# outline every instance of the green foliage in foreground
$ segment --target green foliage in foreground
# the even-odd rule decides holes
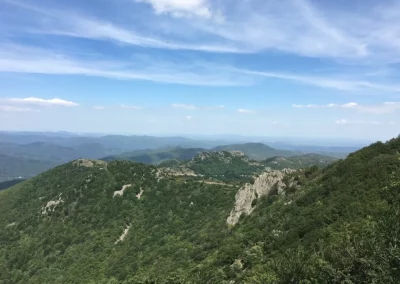
[[[300,190],[288,189],[284,195],[272,195],[261,198],[252,214],[241,219],[235,227],[229,228],[225,222],[233,205],[236,187],[208,184],[182,177],[158,180],[155,167],[121,161],[109,163],[106,169],[100,164],[90,168],[74,166],[71,162],[0,193],[0,283],[400,283],[400,138],[386,143],[375,143],[324,169],[309,169],[294,177],[303,185]],[[63,199],[54,210],[42,215],[42,209],[49,201]],[[124,242],[114,244],[128,224],[131,228]],[[126,184],[132,184],[121,197],[113,197],[113,193]],[[135,196],[142,188],[144,192],[140,200]]]

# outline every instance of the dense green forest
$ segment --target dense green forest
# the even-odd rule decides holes
[[[205,176],[161,176],[157,167],[125,161],[104,162],[83,160],[62,165],[0,193],[0,283],[400,283],[400,138],[384,143],[378,142],[324,168],[310,167],[291,174],[286,179],[295,180],[300,187],[287,187],[281,194],[275,191],[258,199],[255,210],[249,215],[243,215],[236,226],[228,226],[226,220],[233,206],[239,186],[228,179],[218,183],[208,182],[210,177],[224,174],[222,162],[233,165],[238,173],[256,174],[263,170],[241,155],[236,155],[234,160],[228,153],[216,160],[213,154],[189,165],[196,172],[202,172]]]
[[[122,153],[121,155],[113,156],[102,158],[102,160],[109,162],[109,161],[120,160],[128,160],[148,164],[155,165],[170,160],[177,160],[182,161],[191,159],[202,152],[206,151],[206,149],[200,148],[190,148],[174,147],[169,148],[153,149]]]
[[[197,174],[201,175],[205,178],[231,182],[235,181],[248,182],[252,182],[255,176],[257,176],[268,168],[280,170],[287,168],[296,169],[307,168],[313,166],[324,167],[332,163],[338,159],[316,154],[310,154],[294,156],[285,158],[283,157],[275,157],[260,161],[253,160],[239,151],[234,151],[230,152],[226,151],[221,151],[219,152],[204,152],[199,154],[189,161],[168,160],[163,162],[158,166],[163,167],[177,168],[182,167],[192,170]]]

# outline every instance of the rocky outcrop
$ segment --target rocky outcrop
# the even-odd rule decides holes
[[[83,159],[79,159],[74,161],[73,160],[73,165],[81,167],[88,167],[90,168],[96,166],[106,166],[107,164],[106,162],[99,160],[91,160]]]
[[[232,154],[232,156],[239,157],[246,157],[244,153],[241,151],[236,150],[234,151],[230,151],[228,152]]]
[[[41,211],[43,215],[47,214],[54,211],[59,204],[64,203],[64,201],[61,197],[61,194],[60,194],[57,200],[52,200],[48,202],[47,203],[44,207],[41,208]]]
[[[157,178],[161,178],[164,176],[201,176],[197,174],[192,170],[188,168],[184,167],[177,167],[175,168],[166,168],[159,170],[159,172],[157,174]]]
[[[142,195],[144,191],[143,192],[142,188],[138,194],[136,194],[137,199],[139,199],[140,200]]]
[[[199,163],[208,161],[210,162],[219,161],[223,163],[228,164],[232,163],[233,159],[236,158],[242,159],[244,161],[248,163],[249,159],[243,152],[239,151],[219,151],[217,152],[203,152],[193,158],[192,159],[187,165],[191,165]]]
[[[131,226],[131,224],[130,224],[128,225],[127,225],[123,233],[122,234],[115,243],[116,244],[120,242],[124,241],[124,240],[128,234],[129,230]]]
[[[114,191],[113,196],[114,197],[119,196],[123,196],[125,190],[133,185],[131,184],[126,184],[128,185],[123,185],[122,189],[118,191]]]
[[[227,219],[227,223],[230,225],[234,225],[238,222],[241,215],[244,214],[249,215],[255,208],[254,201],[261,197],[270,193],[272,189],[276,188],[279,194],[283,191],[286,186],[282,181],[285,175],[288,173],[294,172],[294,170],[289,169],[285,169],[281,171],[277,170],[271,170],[264,173],[259,176],[254,182],[254,184],[247,184],[238,191],[235,197],[235,205]]]

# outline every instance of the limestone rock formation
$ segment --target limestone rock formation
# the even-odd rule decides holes
[[[249,215],[255,208],[253,201],[269,193],[276,186],[278,193],[282,193],[282,192],[286,186],[282,180],[286,174],[293,172],[295,171],[291,169],[285,169],[281,171],[277,170],[271,170],[264,173],[259,176],[254,182],[254,184],[247,184],[238,191],[235,197],[235,205],[227,219],[227,223],[230,225],[234,225],[238,222],[241,215],[244,214]]]
[[[41,208],[41,211],[43,215],[50,213],[48,212],[53,212],[57,206],[64,202],[65,201],[61,198],[61,194],[60,193],[57,200],[52,200],[48,202],[47,203],[44,207]]]

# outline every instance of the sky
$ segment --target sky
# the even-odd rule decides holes
[[[0,130],[96,132],[163,135],[174,134],[238,134],[243,135],[387,140],[400,134],[400,2],[388,0],[336,0],[85,0],[54,1],[48,0],[0,0]]]

